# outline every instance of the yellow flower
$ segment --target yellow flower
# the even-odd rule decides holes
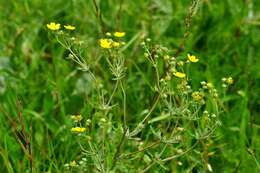
[[[194,101],[202,101],[204,96],[204,94],[200,92],[197,91],[192,93],[192,97]]]
[[[109,39],[101,39],[100,38],[99,43],[102,48],[108,49],[112,48],[113,44],[112,46],[112,41]]]
[[[179,78],[183,78],[187,75],[185,73],[179,72],[174,72],[173,75]]]
[[[114,36],[117,37],[124,37],[125,36],[125,32],[114,32]]]
[[[197,59],[195,55],[193,55],[187,54],[188,60],[194,63],[198,62],[199,61],[198,57]]]
[[[116,48],[120,46],[120,43],[118,42],[113,41],[115,42],[112,43],[113,47],[117,47]]]
[[[80,115],[72,115],[71,118],[72,119],[76,122],[79,122],[84,118]]]
[[[75,26],[69,25],[64,25],[64,28],[68,30],[75,30],[77,28]]]
[[[77,165],[76,161],[74,160],[70,162],[70,166],[72,167],[76,167]]]
[[[60,24],[58,23],[52,22],[48,24],[47,23],[47,28],[54,31],[57,30],[61,29],[60,28]]]
[[[82,133],[86,131],[86,128],[80,127],[75,127],[70,129],[72,130],[70,131],[77,133]]]

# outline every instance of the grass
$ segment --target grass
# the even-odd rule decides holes
[[[207,163],[211,165],[213,172],[259,172],[260,145],[259,136],[260,131],[259,106],[260,74],[259,47],[260,43],[259,16],[260,5],[258,1],[249,0],[245,1],[230,0],[220,1],[202,0],[198,1],[144,0],[137,1],[117,0],[101,1],[70,1],[32,0],[18,1],[12,0],[8,1],[0,0],[0,137],[0,172],[65,172],[64,165],[74,160],[79,161],[82,157],[82,151],[79,145],[80,140],[86,146],[98,152],[92,159],[88,160],[88,171],[99,172],[94,167],[101,169],[104,163],[99,163],[103,156],[111,171],[124,172],[140,172],[152,164],[154,165],[149,172],[210,172]],[[194,90],[198,90],[200,81],[208,81],[213,83],[220,93],[224,108],[219,115],[222,125],[215,130],[213,135],[205,140],[200,140],[198,145],[182,157],[178,158],[166,163],[159,159],[155,159],[163,149],[162,159],[170,156],[176,148],[169,149],[160,144],[157,149],[155,134],[161,129],[163,134],[170,135],[165,129],[177,121],[160,116],[164,107],[163,103],[159,103],[148,119],[158,121],[146,127],[138,136],[141,141],[125,142],[124,136],[125,131],[123,115],[127,114],[127,124],[131,130],[142,120],[156,101],[156,97],[154,89],[154,68],[144,56],[145,51],[140,45],[147,37],[151,38],[151,45],[162,45],[169,48],[171,54],[178,54],[177,58],[184,59],[188,51],[200,57],[199,65],[190,66],[187,73],[191,79],[190,84]],[[89,66],[94,72],[96,77],[103,85],[105,98],[110,98],[114,88],[118,88],[115,93],[112,102],[116,106],[111,110],[100,111],[97,107],[101,105],[98,98],[95,82],[89,73],[79,70],[78,65],[67,58],[70,52],[57,42],[53,33],[46,28],[46,24],[52,21],[73,24],[78,28],[72,34],[84,42],[79,53],[88,62]],[[116,30],[126,31],[126,47],[123,51],[126,69],[124,80],[119,80],[117,87],[109,68],[106,58],[108,54],[98,46],[98,39],[103,38],[105,32],[112,32]],[[91,119],[94,126],[89,134],[96,142],[92,143],[70,132],[73,123],[69,116],[73,114],[81,114],[85,120]],[[184,149],[191,147],[196,143],[195,138],[188,136],[198,129],[187,122],[180,120],[182,125],[188,131],[183,142]],[[141,145],[142,141],[150,149],[127,159],[116,159],[122,154],[130,153],[135,151],[133,146]],[[107,122],[112,122],[112,134],[106,136],[100,127],[104,116]],[[233,76],[234,84],[223,92],[221,79],[228,76]],[[207,110],[215,111],[215,107],[211,103],[207,103]],[[159,74],[163,71],[163,61],[159,61]],[[209,153],[215,153],[208,158]]]

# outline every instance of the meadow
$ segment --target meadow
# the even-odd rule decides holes
[[[260,1],[256,0],[66,0],[0,0],[0,173],[62,173],[66,172],[111,173],[142,173],[146,172],[157,173],[204,173],[208,172],[225,173],[255,173],[260,172],[260,54]]]

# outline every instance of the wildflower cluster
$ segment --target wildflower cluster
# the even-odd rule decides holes
[[[125,36],[125,32],[115,32],[113,35],[115,37],[114,39],[112,38],[112,34],[108,32],[107,31],[106,36],[109,38],[101,38],[99,41],[100,46],[105,49],[118,48],[123,45],[125,44],[125,42],[116,40],[117,37],[117,39],[121,39],[120,38]]]
[[[205,101],[203,100],[204,96],[204,94],[202,92],[196,91],[192,93],[192,97],[194,101],[201,102]]]
[[[61,27],[60,23],[50,22],[52,23],[50,23],[46,25],[48,29],[53,31],[57,31],[61,29]],[[75,26],[69,25],[64,25],[63,27],[67,30],[74,30],[77,28]]]
[[[83,119],[82,115],[72,115],[71,117],[72,121],[73,119],[75,123],[79,122]]]
[[[69,172],[75,171],[77,170],[79,172],[87,172],[88,170],[86,164],[87,166],[87,159],[84,157],[78,161],[73,160],[68,163],[64,164],[65,169]]]
[[[231,77],[226,77],[228,78],[225,77],[223,78],[222,79],[222,87],[226,88],[227,87],[233,84],[234,82],[233,78]]]
[[[79,134],[80,134],[86,131],[86,128],[84,127],[79,126],[81,125],[81,122],[83,118],[82,115],[73,115],[72,114],[71,119],[75,121],[73,122],[77,125],[80,125],[72,128],[71,127],[71,132],[73,132]]]
[[[202,88],[204,91],[205,93],[206,91],[209,92],[213,97],[217,98],[218,96],[218,91],[217,90],[211,82],[207,82],[203,81],[201,83]]]
[[[124,31],[111,33],[107,32],[105,37],[98,40],[99,49],[107,51],[98,51],[98,56],[104,63],[105,68],[99,67],[98,70],[90,65],[93,63],[86,63],[86,59],[77,54],[73,48],[73,39],[64,39],[65,41],[60,41],[58,36],[59,43],[69,50],[71,59],[78,64],[82,71],[89,74],[93,80],[94,86],[87,98],[91,98],[89,106],[90,112],[85,121],[82,115],[72,115],[71,120],[75,123],[71,129],[72,134],[76,134],[79,146],[82,151],[81,155],[77,157],[83,159],[69,162],[64,166],[70,171],[75,168],[80,171],[93,170],[101,170],[98,172],[113,172],[122,171],[121,165],[126,165],[128,170],[132,169],[130,165],[133,161],[140,160],[142,166],[133,172],[146,172],[154,165],[158,163],[162,165],[176,157],[181,158],[176,162],[180,166],[189,160],[187,153],[197,150],[193,155],[196,159],[201,160],[199,156],[204,156],[206,151],[204,145],[213,138],[215,129],[221,124],[219,120],[220,115],[218,98],[219,94],[213,83],[202,81],[200,88],[196,88],[191,85],[189,70],[190,66],[199,65],[200,58],[192,54],[185,54],[175,57],[173,52],[169,49],[161,45],[154,45],[150,38],[145,39],[141,44],[144,49],[144,57],[149,63],[145,62],[139,72],[143,74],[147,84],[152,89],[147,93],[133,93],[143,97],[144,103],[142,112],[136,112],[136,115],[132,115],[134,111],[130,110],[128,97],[133,94],[127,90],[126,84],[130,84],[131,80],[124,78],[127,74],[127,66],[122,49],[125,44],[122,40],[125,35]],[[102,82],[100,73],[103,69],[107,77],[111,78],[109,85]],[[229,78],[222,81],[229,86],[234,82]],[[57,30],[58,25],[52,23],[50,27]],[[207,162],[208,158],[203,158],[204,165],[210,164]],[[147,69],[151,69],[152,74],[147,74]],[[134,81],[137,86],[140,81]],[[108,66],[110,73],[106,72]],[[71,26],[66,28],[74,29]],[[149,79],[148,76],[154,76]],[[145,137],[149,135],[149,139]],[[97,66],[102,66],[102,63]]]

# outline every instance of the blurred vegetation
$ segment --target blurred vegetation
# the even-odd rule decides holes
[[[129,46],[125,51],[128,65],[126,82],[128,92],[132,93],[127,99],[127,104],[129,115],[135,116],[147,108],[139,104],[142,100],[148,106],[150,100],[143,100],[147,96],[151,97],[142,82],[132,82],[140,79],[143,73],[150,69],[142,56],[143,51],[139,44],[148,36],[154,43],[161,44],[170,48],[175,52],[181,51],[180,56],[186,55],[187,51],[194,53],[200,57],[200,65],[191,69],[192,84],[196,86],[201,80],[210,81],[215,84],[217,88],[221,88],[221,78],[227,76],[233,76],[235,83],[229,90],[230,94],[223,98],[226,110],[221,116],[222,126],[217,129],[213,147],[215,154],[209,159],[214,172],[259,172],[260,168],[260,108],[260,59],[260,1],[254,0],[199,0],[192,17],[190,23],[185,22],[192,0],[141,0],[137,1],[123,0],[102,0],[96,1],[97,9],[92,0],[71,0],[67,1],[59,0],[54,1],[50,0],[12,0],[8,1],[0,0],[0,135],[0,172],[28,172],[30,166],[27,157],[18,141],[27,138],[16,136],[14,126],[19,131],[23,131],[22,121],[25,125],[24,133],[32,137],[32,142],[34,165],[38,172],[63,172],[64,164],[76,158],[80,151],[74,136],[70,133],[71,121],[68,115],[80,113],[84,116],[91,114],[86,96],[93,90],[90,77],[86,74],[77,70],[77,66],[66,59],[68,52],[57,43],[53,42],[52,36],[47,31],[46,24],[52,21],[73,24],[78,28],[75,34],[87,43],[84,53],[89,61],[97,62],[102,66],[103,62],[99,62],[100,51],[97,40],[103,36],[105,32],[119,30],[125,31]],[[112,90],[111,82],[104,68],[98,67],[97,69],[105,85]],[[187,172],[192,172],[192,165],[187,165],[191,170]],[[136,65],[145,69],[137,69]],[[181,171],[187,171],[184,167]],[[189,35],[184,39],[185,34]],[[183,43],[183,47],[179,47]]]

